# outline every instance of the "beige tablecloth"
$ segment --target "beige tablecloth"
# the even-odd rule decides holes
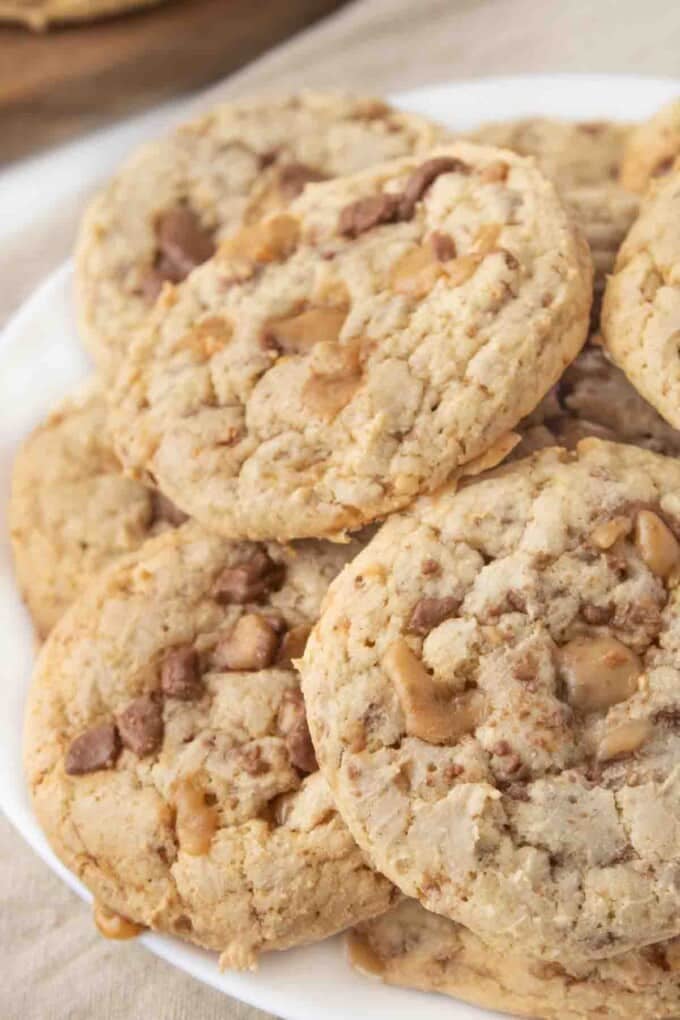
[[[362,88],[380,93],[455,78],[530,72],[632,72],[656,75],[680,76],[680,5],[667,0],[424,0],[362,0],[272,52],[212,91],[224,97],[262,90],[286,90],[305,86]],[[4,1020],[113,1020],[254,1020],[265,1015],[232,1001],[179,974],[135,944],[109,944],[95,935],[88,910],[34,856],[0,817],[0,1017]],[[78,202],[53,212],[49,227],[40,221],[8,251],[3,251],[0,291],[0,324],[40,277],[64,258],[71,246]]]

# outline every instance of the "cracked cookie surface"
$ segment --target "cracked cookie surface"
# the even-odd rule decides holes
[[[77,254],[77,294],[83,337],[100,370],[114,374],[130,342],[131,332],[143,321],[165,281],[176,282],[208,257],[223,238],[238,228],[290,203],[307,182],[352,173],[385,160],[428,150],[448,134],[443,128],[415,115],[398,112],[379,99],[310,92],[277,99],[272,97],[220,105],[160,140],[149,143],[131,157],[89,206],[80,230]]]
[[[452,471],[484,453],[536,405],[584,343],[591,297],[591,260],[550,183],[526,159],[461,142],[432,152],[428,159],[406,158],[342,180],[310,185],[285,213],[272,216],[228,239],[214,258],[177,287],[165,291],[130,351],[116,383],[111,421],[118,453],[130,471],[155,480],[176,504],[208,527],[228,536],[289,538],[332,535],[358,527],[410,502],[419,492],[436,488]]]
[[[622,368],[631,382],[671,425],[680,429],[680,231],[680,161],[672,172],[654,182],[642,202],[640,212],[617,256],[614,272],[607,282],[602,313],[602,330],[605,344],[614,362]]]
[[[680,938],[588,964],[574,973],[555,964],[533,959],[509,940],[501,949],[493,948],[463,926],[425,910],[414,900],[405,900],[390,911],[348,933],[349,959],[360,971],[381,977],[385,983],[449,995],[486,1008],[544,1020],[590,1020],[599,1015],[614,1020],[675,1020],[680,1014]]]
[[[302,675],[310,728],[320,762],[349,828],[375,865],[407,894],[492,941],[512,936],[533,955],[568,962],[599,959],[679,934],[680,740],[680,631],[678,620],[680,545],[680,463],[640,449],[588,439],[573,452],[551,449],[500,469],[456,492],[446,488],[392,518],[331,587],[303,658]]]
[[[259,952],[312,941],[386,909],[395,895],[389,883],[371,870],[336,811],[311,747],[294,660],[300,655],[328,583],[358,547],[303,542],[294,547],[231,543],[206,533],[191,522],[153,540],[105,572],[52,631],[39,657],[28,705],[25,740],[26,771],[36,813],[56,853],[105,906],[133,922],[177,935],[221,952],[224,966],[253,967]]]
[[[44,637],[76,597],[101,569],[118,557],[138,547],[144,540],[178,523],[185,516],[155,492],[140,483],[125,477],[112,445],[106,423],[108,411],[102,388],[94,381],[59,406],[23,443],[14,462],[9,509],[10,532],[17,579],[39,635]]]

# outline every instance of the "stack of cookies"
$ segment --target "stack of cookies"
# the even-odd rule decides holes
[[[93,891],[97,927],[114,939],[152,928],[218,951],[222,967],[253,968],[259,955],[349,930],[350,958],[357,967],[392,983],[444,992],[481,1005],[552,1020],[680,1017],[680,162],[680,102],[638,127],[539,120],[484,126],[466,139],[374,99],[304,94],[283,99],[225,105],[136,153],[93,202],[82,223],[77,254],[77,298],[83,339],[97,374],[30,436],[16,458],[11,510],[16,573],[42,644],[26,712],[26,772],[37,816],[57,855]]]

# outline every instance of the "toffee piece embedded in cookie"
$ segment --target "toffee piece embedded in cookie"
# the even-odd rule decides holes
[[[225,967],[254,967],[259,953],[315,940],[386,909],[394,901],[395,889],[369,867],[335,809],[328,787],[318,770],[293,659],[298,659],[330,581],[361,544],[300,543],[295,547],[227,542],[188,523],[143,545],[100,576],[53,631],[40,653],[27,711],[25,761],[36,814],[58,856],[87,884],[102,908],[134,925],[172,933],[221,952]],[[257,603],[220,599],[226,574],[241,571],[249,564],[251,577],[275,577],[277,583],[256,591]],[[117,938],[120,926],[115,920],[104,927]]]
[[[618,253],[614,270],[607,283],[602,314],[602,329],[605,345],[612,359],[625,373],[630,381],[672,426],[680,429],[680,229],[680,158],[672,170],[653,184],[643,199],[639,215]]]
[[[573,451],[551,449],[495,471],[455,491],[451,485],[392,518],[331,586],[323,613],[308,642],[302,665],[303,687],[316,755],[350,829],[375,866],[409,895],[493,942],[509,935],[530,954],[577,966],[680,934],[680,779],[678,775],[680,678],[680,462],[636,448],[587,439]],[[449,600],[446,613],[428,616],[417,609],[426,600]],[[423,562],[438,564],[437,571],[422,572]]]
[[[228,537],[278,538],[338,536],[410,503],[419,492],[434,490],[456,469],[485,454],[535,406],[579,350],[586,336],[591,295],[591,260],[553,188],[528,159],[461,142],[421,159],[412,156],[351,177],[310,186],[289,208],[231,236],[211,260],[162,297],[129,352],[114,391],[111,425],[126,468],[140,478],[153,478],[177,505],[208,527]]]
[[[510,936],[500,947],[491,946],[468,929],[422,908],[416,901],[407,899],[385,914],[356,928],[347,936],[349,961],[362,973],[379,977],[388,984],[445,994],[488,1009],[545,1020],[591,1020],[595,1017],[606,1017],[610,1020],[676,1020],[680,1013],[680,938],[660,943],[604,960],[590,961],[576,971],[530,957]]]
[[[114,377],[135,329],[141,324],[165,284],[176,284],[211,256],[216,246],[235,231],[289,205],[309,184],[358,171],[391,158],[427,152],[450,135],[444,128],[414,114],[403,113],[376,99],[349,95],[304,92],[299,95],[224,103],[135,152],[92,202],[81,224],[76,259],[77,298],[84,341],[101,372]]]

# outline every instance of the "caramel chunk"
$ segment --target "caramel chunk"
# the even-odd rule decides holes
[[[217,668],[235,671],[258,671],[271,665],[275,660],[279,639],[275,629],[265,617],[254,613],[242,615],[228,636],[222,639],[215,649],[214,660]]]
[[[265,333],[265,344],[287,354],[305,353],[318,342],[336,343],[347,315],[347,308],[318,307],[309,309],[293,316],[271,321],[267,326]]]
[[[467,733],[472,732],[481,721],[484,707],[483,697],[477,689],[454,695],[441,685],[436,684],[420,660],[411,649],[404,639],[399,638],[389,647],[382,660],[382,665],[395,688],[404,713],[407,734],[420,738],[429,743],[439,744],[454,743]]]
[[[680,561],[680,546],[673,533],[658,515],[648,510],[641,510],[637,516],[635,526],[635,543],[644,562],[654,574],[664,579],[668,577]]]
[[[361,341],[357,340],[347,346],[325,345],[323,368],[319,370],[313,370],[303,386],[301,395],[304,403],[311,412],[330,421],[349,403],[362,383]]]
[[[197,651],[192,645],[186,644],[171,649],[166,653],[161,666],[161,687],[164,694],[170,697],[185,701],[199,699],[203,693],[203,683],[200,671],[200,664]]]
[[[368,942],[355,930],[351,930],[346,937],[348,956],[350,964],[360,972],[367,975],[380,977],[385,973],[386,965],[380,955],[374,951]]]
[[[495,183],[505,181],[509,172],[509,168],[508,164],[502,161],[496,161],[489,164],[479,171],[479,179],[485,183]]]
[[[219,821],[216,806],[207,803],[203,792],[192,778],[180,780],[175,791],[175,806],[176,810],[175,829],[180,850],[192,856],[201,856],[208,853]]]
[[[99,770],[113,768],[121,751],[121,743],[117,727],[112,723],[104,723],[87,730],[74,739],[67,751],[65,763],[65,772],[70,775],[79,775],[94,772]]]
[[[390,285],[394,291],[415,299],[421,299],[428,294],[436,282],[443,274],[443,269],[431,246],[421,245],[407,250],[395,263],[390,270]]]
[[[162,704],[158,695],[148,694],[137,697],[131,701],[117,716],[117,725],[123,745],[128,748],[140,758],[153,753],[160,747],[163,737],[163,719]]]
[[[589,537],[590,543],[597,548],[604,551],[610,548],[620,539],[626,536],[632,530],[632,521],[627,517],[622,515],[618,515],[596,526]]]
[[[195,212],[186,205],[180,205],[163,212],[158,217],[155,224],[158,252],[156,268],[166,280],[177,283],[184,279],[193,269],[211,257],[215,249],[211,233],[204,228]]]
[[[301,162],[293,162],[281,166],[278,171],[278,185],[281,196],[285,202],[290,202],[300,194],[307,183],[326,180],[327,176],[315,168]]]
[[[101,935],[108,939],[115,940],[127,940],[135,937],[143,931],[144,927],[117,913],[95,899],[93,907],[94,922]]]
[[[478,253],[473,253],[460,256],[446,263],[445,268],[446,274],[451,284],[455,287],[460,286],[469,280],[475,273],[483,260],[483,256]]]
[[[604,735],[599,744],[597,753],[598,761],[605,761],[630,754],[637,750],[651,735],[653,731],[653,726],[647,719],[637,719],[628,721],[617,726]]]
[[[284,565],[275,563],[264,550],[257,550],[252,557],[222,571],[213,585],[212,595],[219,604],[240,604],[257,601],[270,592],[279,588],[283,582],[285,571]]]
[[[355,238],[378,225],[393,222],[398,218],[399,204],[399,196],[388,194],[380,194],[360,199],[347,205],[341,210],[338,226],[339,233],[350,238]]]
[[[308,726],[302,692],[298,689],[289,689],[282,695],[278,716],[278,727],[284,739],[289,755],[292,764],[301,771],[307,773],[315,772],[318,768],[316,757]]]
[[[220,257],[248,259],[254,262],[265,263],[282,260],[291,255],[297,246],[299,238],[299,222],[289,214],[281,213],[243,228],[223,243],[220,248]]]
[[[287,631],[282,639],[277,658],[277,665],[286,668],[293,668],[293,660],[297,660],[301,658],[304,653],[308,638],[311,631],[311,626],[302,624],[294,627]]]
[[[446,619],[454,615],[460,604],[460,600],[452,596],[437,598],[427,597],[419,600],[414,606],[409,619],[408,630],[413,633],[424,635],[428,633]]]
[[[583,712],[604,710],[632,696],[638,689],[638,678],[642,672],[642,664],[636,653],[612,637],[579,637],[565,644],[559,651],[559,662],[566,689],[567,699],[571,705]]]

